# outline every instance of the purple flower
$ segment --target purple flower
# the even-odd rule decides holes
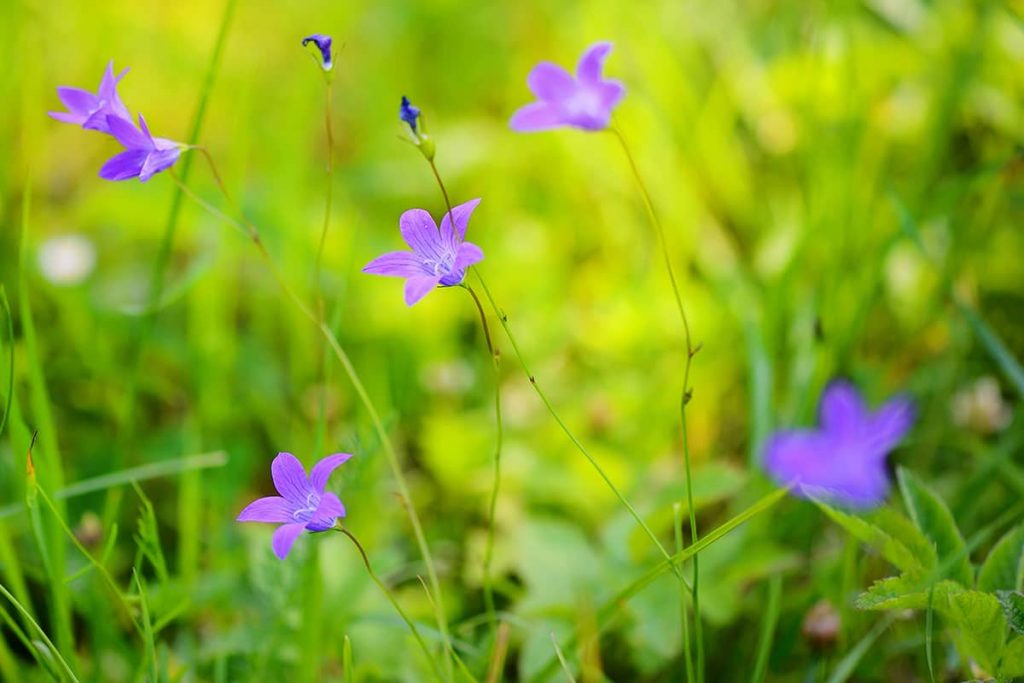
[[[902,396],[891,399],[875,411],[870,411],[853,384],[841,380],[831,382],[822,395],[819,407],[820,428],[813,430],[793,430],[776,432],[764,445],[763,466],[770,476],[781,485],[795,485],[798,495],[818,497],[858,508],[869,508],[882,503],[890,487],[890,480],[885,457],[902,439],[915,420],[913,405],[909,398]]]
[[[327,71],[331,70],[333,66],[331,49],[332,47],[332,37],[321,34],[313,34],[302,39],[302,44],[304,47],[311,42],[318,48],[322,57],[323,70]]]
[[[57,88],[58,95],[68,112],[48,112],[49,116],[59,121],[70,123],[109,134],[110,130],[108,120],[110,116],[130,121],[131,117],[117,92],[117,84],[129,69],[126,68],[115,77],[112,59],[108,64],[96,94],[78,88],[62,86]]]
[[[399,251],[383,254],[366,265],[362,270],[366,273],[406,278],[404,294],[406,304],[411,307],[437,285],[452,286],[460,284],[464,280],[466,268],[482,260],[483,252],[477,245],[463,241],[470,216],[481,200],[477,198],[455,207],[442,218],[440,230],[428,212],[419,208],[405,211],[400,218],[400,229],[403,238],[413,251]]]
[[[126,149],[108,160],[99,172],[100,177],[109,180],[118,181],[138,177],[141,182],[147,181],[151,176],[172,166],[178,159],[186,145],[162,138],[153,138],[141,113],[138,128],[130,120],[108,115],[107,121],[110,132]]]
[[[603,79],[601,72],[604,59],[612,49],[612,43],[602,42],[590,47],[580,59],[575,78],[560,66],[549,62],[540,62],[530,73],[527,80],[528,86],[538,100],[519,109],[513,116],[510,122],[511,129],[521,132],[541,131],[564,126],[570,126],[590,131],[605,130],[609,125],[612,110],[623,97],[625,90],[623,85],[617,81]]]
[[[296,539],[303,531],[322,532],[331,529],[337,520],[346,516],[345,508],[335,493],[324,491],[331,472],[353,456],[343,453],[331,455],[319,461],[312,469],[308,477],[300,461],[291,453],[283,452],[277,455],[271,465],[271,471],[274,484],[280,495],[260,498],[247,505],[238,516],[237,521],[249,521],[282,524],[275,531],[272,538],[272,549],[281,560],[286,557]]]
[[[400,119],[408,125],[415,137],[418,134],[417,129],[418,120],[421,113],[419,108],[412,105],[406,96],[403,95],[400,106]]]

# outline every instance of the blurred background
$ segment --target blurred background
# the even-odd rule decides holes
[[[696,341],[690,410],[697,523],[706,532],[771,490],[758,468],[758,447],[774,428],[813,424],[819,392],[837,374],[853,378],[873,404],[904,390],[919,401],[918,427],[892,460],[915,470],[947,499],[965,534],[986,524],[1024,493],[1020,398],[963,308],[1019,358],[1024,347],[1024,244],[1020,145],[1024,134],[1024,2],[938,0],[559,2],[101,2],[7,0],[0,4],[0,276],[12,313],[14,401],[6,391],[11,341],[2,327],[1,397],[10,413],[0,447],[0,579],[70,658],[84,681],[222,681],[427,680],[430,670],[346,539],[333,534],[303,537],[284,563],[270,554],[270,527],[233,521],[248,500],[273,493],[268,467],[277,451],[293,451],[307,466],[331,452],[356,453],[330,480],[375,566],[435,643],[419,554],[367,413],[313,326],[288,304],[247,239],[186,198],[174,210],[176,187],[167,173],[145,183],[101,181],[97,169],[118,150],[112,139],[51,120],[59,84],[94,90],[108,61],[130,69],[119,89],[131,112],[143,112],[155,135],[186,142],[195,123],[231,191],[295,289],[310,302],[325,195],[324,83],[300,38],[314,32],[331,33],[339,50],[332,96],[336,166],[323,276],[327,313],[396,442],[441,573],[445,607],[463,657],[481,677],[489,657],[480,580],[494,444],[491,368],[473,301],[460,288],[436,291],[408,310],[398,281],[359,273],[374,255],[401,247],[397,217],[409,207],[442,214],[444,199],[396,116],[402,94],[420,107],[437,145],[437,164],[455,204],[482,196],[466,235],[487,254],[480,268],[556,407],[667,545],[673,544],[672,504],[686,499],[677,413],[685,346],[660,254],[622,152],[612,134],[566,130],[518,136],[506,122],[527,101],[526,74],[541,59],[571,67],[593,41],[614,41],[605,72],[628,87],[616,116],[664,221]],[[527,679],[552,658],[551,634],[594,631],[596,609],[659,557],[538,401],[492,316],[504,360],[501,379],[506,432],[495,554],[498,600],[510,630],[504,679]],[[851,598],[886,570],[806,503],[790,498],[705,551],[701,589],[709,680],[747,680],[754,663],[770,576],[782,576],[781,613],[768,664],[768,681],[821,681],[879,621],[878,614],[853,610]],[[595,646],[566,654],[582,681],[681,680],[678,584],[667,575],[626,604]],[[923,617],[895,621],[855,665],[855,680],[924,680]],[[36,475],[75,535],[137,608],[140,583],[155,629],[152,649],[137,636],[109,583],[42,508],[40,530],[25,509],[26,453],[34,430]],[[0,679],[46,681],[45,666],[9,625],[25,623],[6,602]],[[205,164],[195,158],[186,181],[203,198],[228,211]],[[827,638],[806,637],[808,614],[823,600],[839,617]],[[147,307],[161,253],[168,265],[158,306]],[[951,658],[949,639],[937,640],[937,662]],[[342,671],[344,638],[350,641],[353,668]]]

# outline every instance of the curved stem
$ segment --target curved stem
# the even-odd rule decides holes
[[[318,293],[318,305],[321,321],[324,317],[324,300],[322,286],[322,262],[332,209],[333,199],[333,175],[334,171],[333,156],[334,145],[332,119],[332,94],[331,79],[326,79],[325,92],[325,124],[327,155],[325,206],[322,228],[317,253],[314,277],[315,289]]]
[[[172,174],[175,180],[187,195],[209,211],[247,234],[259,253],[280,289],[294,305],[321,333],[339,361],[371,420],[375,431],[381,443],[398,489],[400,503],[406,511],[425,565],[431,589],[434,594],[435,614],[444,645],[446,665],[450,672],[452,665],[449,655],[451,648],[449,631],[444,609],[440,583],[419,517],[412,502],[408,486],[400,465],[397,453],[372,400],[348,355],[328,325],[309,308],[287,282],[266,248],[255,226],[247,221],[225,186],[208,151],[201,147],[196,147],[207,159],[213,177],[229,206],[236,215],[242,218],[241,222],[228,216],[211,205],[186,187]]]
[[[503,439],[503,427],[501,411],[500,360],[500,351],[494,346],[483,306],[476,292],[468,285],[462,285],[471,296],[479,314],[487,346],[491,359],[494,372],[494,396],[496,435],[493,481],[488,514],[488,530],[485,549],[483,576],[484,600],[491,626],[492,639],[497,645],[497,620],[493,592],[493,578],[491,574],[495,529],[496,506],[499,492],[501,473],[501,458]]]
[[[497,305],[488,287],[477,269],[473,268],[474,273],[507,336],[520,363],[531,384],[552,417],[575,446],[594,468],[613,493],[655,545],[663,557],[667,560],[671,557],[663,545],[632,505],[617,488],[597,461],[568,427],[557,413],[531,372],[521,352],[508,322],[508,317]],[[450,220],[454,226],[451,214],[451,205],[448,193],[434,162],[430,161],[430,166],[444,198]],[[678,567],[672,562],[672,571],[685,582]]]
[[[622,132],[616,127],[609,128],[619,142],[640,192],[647,215],[656,233],[679,314],[684,328],[686,349],[686,353],[680,409],[680,419],[683,450],[689,523],[691,535],[690,544],[699,541],[693,498],[691,463],[688,439],[688,426],[686,408],[692,397],[692,390],[689,385],[690,371],[693,358],[700,348],[693,345],[690,327],[672,265],[664,229],[654,209],[653,202]],[[697,659],[696,676],[698,681],[704,681],[703,637],[698,589],[699,585],[699,560],[695,555],[692,561],[693,574],[691,591],[694,611],[694,634]]]
[[[416,626],[384,582],[374,571],[364,548],[355,536],[348,530],[340,527],[333,527],[338,531],[349,538],[359,553],[369,576],[387,598],[407,626],[427,658],[439,680],[445,680],[430,650]]]

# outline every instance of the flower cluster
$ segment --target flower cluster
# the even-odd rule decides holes
[[[52,118],[112,136],[124,147],[124,151],[109,159],[100,170],[99,174],[102,178],[115,181],[137,178],[143,183],[154,175],[173,166],[187,145],[152,135],[140,112],[137,126],[116,89],[128,69],[115,76],[112,61],[108,64],[96,94],[78,88],[62,86],[57,89],[58,96],[66,108],[66,112],[48,112]]]
[[[821,399],[819,428],[777,431],[764,445],[762,467],[779,484],[793,486],[798,495],[818,497],[863,509],[883,502],[891,484],[885,460],[914,424],[914,409],[908,398],[896,397],[872,412],[851,383],[837,380],[827,387]],[[423,209],[406,210],[399,219],[400,233],[409,250],[388,252],[370,261],[362,270],[369,274],[404,278],[404,302],[411,307],[436,288],[462,285],[468,268],[484,259],[482,248],[464,240],[469,220],[481,200],[477,198],[446,210],[439,224]],[[609,128],[612,112],[625,95],[623,84],[603,77],[603,66],[613,46],[603,41],[585,50],[573,75],[555,63],[541,62],[528,74],[527,83],[537,100],[516,110],[509,123],[512,129],[525,133],[567,126],[596,132]],[[174,165],[186,145],[152,135],[141,113],[135,122],[116,90],[127,69],[115,75],[112,61],[107,67],[96,93],[64,86],[56,90],[67,111],[49,113],[54,119],[113,137],[125,149],[104,163],[99,176],[109,180],[137,178],[143,182]],[[317,533],[333,528],[347,513],[337,495],[326,490],[327,478],[352,455],[333,454],[318,462],[308,474],[296,457],[288,453],[279,453],[271,465],[272,478],[279,495],[257,499],[243,509],[237,520],[279,524],[272,538],[273,552],[283,559],[303,532]],[[433,166],[434,142],[427,134],[420,109],[403,96],[398,114],[418,148]],[[318,50],[324,72],[333,70],[332,37],[315,33],[301,40],[304,47],[311,44]]]

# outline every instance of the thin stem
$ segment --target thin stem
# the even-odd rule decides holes
[[[333,527],[338,531],[349,538],[361,556],[367,572],[371,579],[380,589],[395,609],[407,626],[432,666],[435,674],[439,680],[445,680],[429,648],[419,632],[415,624],[407,614],[385,583],[374,571],[364,548],[355,536],[345,528]]]
[[[501,473],[501,458],[503,439],[503,426],[501,410],[500,361],[500,353],[493,343],[486,315],[480,299],[471,286],[463,285],[472,298],[479,315],[494,372],[494,396],[496,435],[493,480],[488,516],[488,531],[485,549],[483,572],[483,582],[485,606],[491,623],[492,639],[497,648],[497,620],[493,592],[493,578],[491,573],[495,530],[496,506],[499,492]]]
[[[665,559],[670,559],[669,554],[662,543],[650,529],[626,498],[617,488],[596,460],[562,420],[539,385],[521,353],[508,321],[508,317],[497,305],[490,291],[478,270],[474,268],[473,270],[494,312],[502,326],[526,375],[535,391],[553,418],[570,440],[590,463],[621,503],[656,546]],[[448,192],[434,162],[430,159],[429,163],[445,201],[449,218],[453,226],[452,210]],[[683,578],[679,568],[673,564],[671,569],[678,577]]]
[[[79,680],[65,658],[61,654],[60,652],[46,633],[35,620],[26,608],[0,583],[0,592],[15,608],[22,616],[37,632],[49,649],[49,651],[58,662],[66,675],[68,680],[78,683]]]
[[[690,683],[695,680],[695,673],[688,625],[689,621],[687,602],[687,590],[680,584],[680,607],[681,635],[686,674],[686,680]],[[684,549],[682,536],[681,511],[679,503],[674,503],[673,508],[673,525],[675,545],[675,553],[680,553]]]
[[[332,209],[333,199],[333,176],[334,172],[333,155],[334,142],[333,137],[332,114],[332,80],[327,78],[325,88],[325,124],[327,155],[325,206],[322,228],[317,253],[315,272],[315,288],[318,293],[318,304],[321,320],[324,316],[324,299],[322,285],[322,262]]]
[[[692,390],[689,385],[692,360],[701,347],[693,345],[690,327],[672,265],[664,229],[655,211],[652,199],[623,134],[617,127],[610,127],[611,131],[619,142],[641,195],[647,215],[656,233],[679,314],[684,328],[686,352],[680,408],[680,419],[683,450],[691,544],[699,541],[693,497],[691,462],[688,439],[688,425],[686,408],[692,397]],[[693,559],[692,585],[691,589],[694,614],[694,630],[697,659],[697,681],[704,681],[704,657],[702,624],[699,597],[699,561],[696,555]]]
[[[255,225],[247,221],[225,186],[208,151],[201,147],[196,147],[205,157],[218,187],[234,213],[242,218],[242,223],[229,217],[183,186],[187,195],[209,211],[246,233],[253,243],[280,289],[295,306],[322,334],[343,368],[372,422],[374,429],[383,448],[398,489],[399,499],[409,518],[428,576],[430,586],[435,598],[435,614],[444,645],[446,666],[451,679],[450,640],[449,630],[444,610],[440,583],[418,514],[413,506],[408,486],[400,465],[397,453],[372,400],[348,355],[328,325],[311,310],[288,284],[264,244]]]

